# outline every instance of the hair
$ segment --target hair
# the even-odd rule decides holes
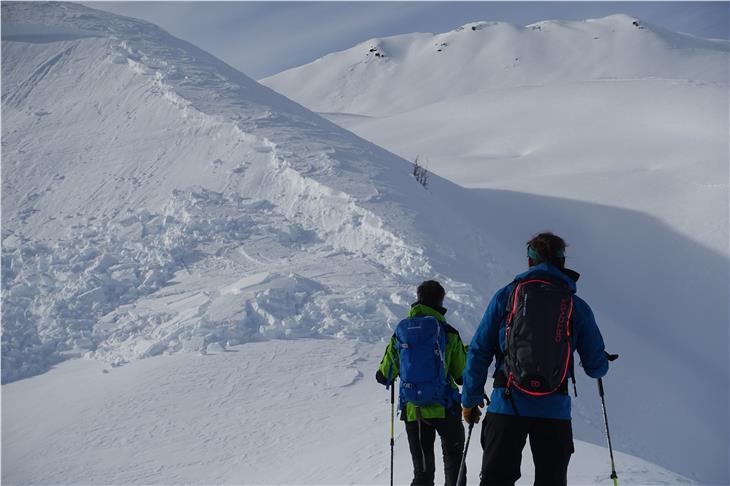
[[[560,237],[550,232],[544,232],[536,235],[527,242],[528,252],[530,247],[541,256],[542,260],[560,268],[564,268],[565,260],[565,250],[567,246],[566,242]]]
[[[418,302],[425,305],[438,306],[442,306],[445,295],[445,290],[440,283],[434,280],[429,280],[421,283],[417,289],[417,294]]]

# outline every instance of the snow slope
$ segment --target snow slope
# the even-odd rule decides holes
[[[617,449],[639,455],[694,479],[719,482],[726,477],[727,437],[717,431],[726,429],[727,391],[714,385],[727,381],[725,272],[727,257],[692,241],[659,220],[633,210],[500,191],[468,191],[434,175],[426,191],[411,176],[408,162],[342,129],[250,79],[206,53],[148,24],[67,3],[6,3],[2,4],[2,305],[2,370],[4,383],[44,372],[61,359],[82,355],[115,365],[111,374],[130,373],[119,385],[120,405],[84,399],[74,405],[72,382],[91,383],[86,363],[67,363],[54,372],[3,386],[4,397],[17,389],[15,406],[3,409],[3,422],[25,424],[14,432],[3,429],[3,456],[30,462],[29,451],[43,450],[43,464],[27,469],[15,460],[3,464],[3,480],[39,483],[51,473],[70,482],[96,458],[102,471],[121,481],[182,482],[240,481],[238,473],[219,478],[214,439],[204,468],[193,467],[190,456],[176,467],[161,467],[157,441],[140,442],[149,424],[164,420],[164,408],[153,419],[140,417],[134,384],[150,374],[147,390],[186,385],[183,362],[227,349],[274,354],[282,339],[318,338],[340,350],[362,342],[363,380],[341,404],[372,400],[373,357],[412,301],[414,286],[423,278],[438,278],[446,284],[450,320],[470,339],[490,294],[524,268],[523,240],[548,225],[575,244],[568,257],[585,275],[580,292],[594,307],[610,349],[625,353],[606,382]],[[590,380],[579,378],[580,397],[575,402],[575,438],[602,445],[602,420]],[[297,389],[289,399],[298,404],[314,399],[297,381],[314,367],[307,343],[264,378]],[[120,443],[140,444],[120,459],[113,453],[88,454],[86,421],[117,432]],[[226,402],[216,398],[209,410],[183,391],[169,395],[182,404],[177,421],[218,431],[207,418]],[[233,439],[229,451],[254,456],[281,450],[272,433],[259,442],[248,435]],[[676,387],[688,383],[717,395],[697,414],[695,400],[677,400]],[[308,462],[290,461],[277,481],[318,481],[320,471],[301,471]],[[259,411],[269,391],[280,408],[286,400],[274,389],[230,395]],[[354,482],[375,481],[380,455],[345,477]],[[687,289],[664,264],[677,255],[687,256],[675,266],[684,277],[692,270],[698,284]],[[682,323],[693,321],[699,292],[708,309],[701,334]],[[650,245],[638,250],[615,231],[628,224]],[[626,459],[626,467],[646,468],[646,481],[659,481],[667,472]],[[621,285],[592,258],[598,248],[608,268],[625,272]],[[313,444],[323,444],[332,425],[318,420]],[[69,401],[69,410],[39,402],[35,393]],[[664,307],[640,306],[635,295],[664,300]],[[338,370],[344,357],[330,347],[321,348]],[[190,382],[207,384],[222,372],[216,367]],[[151,454],[137,476],[123,466]],[[257,383],[247,364],[241,363],[241,383]],[[315,465],[325,458],[305,447]],[[646,287],[647,275],[656,275],[657,285]],[[335,429],[339,437],[351,434],[345,427]],[[140,357],[152,360],[117,367]],[[32,420],[43,425],[30,434]],[[374,420],[369,407],[362,421]],[[103,415],[109,405],[119,413]]]
[[[477,22],[444,34],[412,34],[372,40],[261,81],[352,131],[411,160],[418,155],[431,171],[472,189],[483,198],[484,224],[505,241],[520,241],[538,228],[552,229],[568,239],[570,264],[583,272],[578,291],[590,301],[611,349],[624,355],[608,377],[618,388],[611,397],[616,441],[625,449],[709,483],[728,484],[728,389],[729,205],[728,43],[676,34],[622,15],[580,22],[541,22],[524,28],[502,23]],[[512,269],[523,265],[523,254],[508,246],[495,252]],[[678,389],[702,396],[698,402],[685,402]]]
[[[334,115],[331,119],[411,160],[420,155],[434,172],[467,187],[503,189],[555,197],[564,197],[640,211],[661,219],[683,234],[724,255],[728,255],[728,104],[730,100],[728,86],[692,81],[640,80],[589,81],[489,91],[443,101],[394,116],[347,122]]]
[[[163,353],[266,338],[329,335],[381,338],[409,307],[411,286],[427,277],[440,277],[448,283],[454,323],[473,327],[481,312],[483,296],[492,279],[488,232],[471,223],[458,204],[450,205],[442,200],[468,197],[456,185],[434,178],[430,193],[415,182],[405,161],[343,130],[255,82],[216,59],[149,24],[63,3],[10,3],[3,6],[3,380],[8,381],[37,373],[64,356],[86,354],[120,362]],[[430,220],[443,221],[437,229]]]
[[[707,40],[667,31],[622,14],[577,22],[546,21],[523,27],[504,23],[476,22],[442,34],[410,34],[372,40],[262,80],[269,86],[375,143],[413,161],[417,155],[436,173],[466,187],[505,189],[612,205],[650,213],[715,250],[728,255],[728,122],[730,57],[728,41]],[[374,57],[369,48],[388,53],[387,57]],[[714,217],[695,218],[697,211]]]
[[[203,356],[187,353],[138,361],[116,369],[91,360],[68,361],[44,375],[3,386],[3,484],[386,484],[389,480],[390,395],[370,377],[380,358],[380,347],[351,341],[304,339],[245,344]],[[607,450],[578,440],[570,471],[570,484],[611,484]],[[621,484],[691,484],[688,479],[621,452],[616,454]],[[396,423],[395,484],[409,484],[412,467],[403,424]],[[477,485],[481,451],[477,441],[481,426],[475,426],[467,463],[469,483]],[[532,484],[533,470],[528,450],[520,484]],[[436,481],[444,484],[441,466]]]
[[[614,15],[605,18],[580,21],[545,21],[523,27],[503,22],[474,22],[441,34],[417,33],[370,39],[344,51],[329,54],[308,64],[290,69],[264,79],[262,83],[318,112],[347,113],[380,117],[397,114],[450,98],[459,97],[486,90],[565,83],[574,81],[647,78],[697,80],[710,83],[728,83],[727,59],[728,42],[702,39],[667,31],[625,15]]]

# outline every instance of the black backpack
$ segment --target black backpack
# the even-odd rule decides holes
[[[532,396],[547,396],[560,390],[567,394],[567,378],[572,364],[571,333],[571,320],[573,309],[573,293],[564,281],[549,275],[537,274],[516,282],[508,300],[505,334],[504,366],[503,370],[506,378],[505,393],[511,400],[511,387],[515,387],[522,392]]]

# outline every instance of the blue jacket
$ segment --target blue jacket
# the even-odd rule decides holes
[[[474,407],[482,400],[489,367],[495,355],[497,344],[504,353],[505,319],[509,296],[515,284],[514,282],[496,292],[489,304],[468,350],[466,367],[463,376],[462,403],[464,407]],[[574,296],[571,343],[572,349],[577,349],[584,370],[591,378],[600,378],[608,372],[608,362],[604,350],[604,343],[593,314],[587,303],[578,297]],[[524,394],[513,387],[513,395],[515,406],[520,416],[526,416],[559,419],[571,419],[571,399],[569,395],[557,393],[542,397],[535,397]],[[576,292],[575,280],[558,268],[546,263],[531,267],[528,271],[517,276],[514,280],[520,280],[537,272],[546,272],[566,281],[572,292]],[[514,415],[514,411],[502,388],[497,388],[492,391],[488,412],[510,415]],[[501,367],[504,363],[496,362],[495,367]]]

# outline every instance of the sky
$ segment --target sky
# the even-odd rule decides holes
[[[303,1],[287,2],[172,2],[82,2],[87,6],[150,21],[160,26],[172,34],[208,51],[254,79],[259,79],[312,61],[329,53],[346,49],[371,38],[415,32],[446,32],[466,23],[483,20],[504,21],[524,25],[543,20],[580,20],[622,13],[665,28],[702,37],[730,39],[730,2],[477,2],[307,2]]]

